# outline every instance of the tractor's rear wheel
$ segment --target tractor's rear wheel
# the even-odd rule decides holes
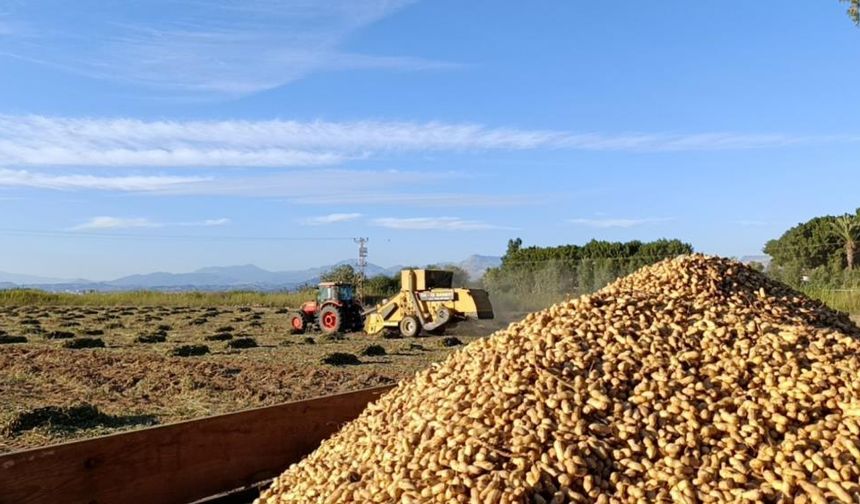
[[[414,337],[418,335],[420,331],[420,325],[416,317],[412,316],[406,316],[400,321],[399,325],[399,329],[402,336],[410,338]]]
[[[288,319],[290,327],[292,334],[304,334],[306,326],[304,318],[301,313],[291,313]]]
[[[339,332],[341,328],[342,316],[339,310],[333,306],[326,306],[319,312],[319,327],[322,332],[328,334]]]

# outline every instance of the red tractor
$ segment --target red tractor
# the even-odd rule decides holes
[[[347,332],[361,330],[363,326],[362,307],[355,298],[355,290],[353,284],[330,282],[324,282],[319,284],[317,299],[303,303],[299,310],[290,312],[289,321],[293,333],[298,334],[317,329],[325,333]]]

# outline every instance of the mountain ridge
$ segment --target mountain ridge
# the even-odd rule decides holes
[[[42,290],[79,292],[85,291],[162,290],[176,291],[195,290],[260,290],[264,291],[294,289],[303,285],[315,285],[324,273],[338,266],[347,264],[357,268],[357,259],[346,259],[333,264],[297,270],[271,271],[252,264],[225,266],[209,266],[183,273],[159,272],[129,275],[106,281],[91,281],[83,279],[68,280],[0,272],[0,289],[17,288],[37,288]],[[462,261],[445,263],[462,268],[474,279],[479,279],[487,268],[497,266],[501,258],[494,256],[472,255]],[[403,268],[399,265],[385,268],[369,262],[365,270],[368,277],[383,275],[394,276]]]

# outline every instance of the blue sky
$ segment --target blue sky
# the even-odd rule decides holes
[[[855,97],[860,81],[860,30],[851,24],[841,3],[727,0],[719,2],[664,1],[645,7],[639,2],[388,1],[162,0],[114,1],[0,0],[0,270],[37,275],[102,279],[148,271],[188,271],[202,266],[253,263],[272,270],[309,267],[355,256],[354,236],[370,236],[370,261],[384,265],[459,260],[472,253],[502,254],[508,238],[519,236],[528,244],[582,243],[592,238],[619,240],[676,237],[691,242],[697,250],[724,255],[751,255],[789,226],[819,214],[849,212],[860,205],[857,159],[860,152],[860,103]]]

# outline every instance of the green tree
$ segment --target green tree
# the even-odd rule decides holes
[[[452,283],[453,287],[467,287],[470,283],[470,274],[461,267],[451,264],[438,264],[436,265],[431,265],[427,266],[427,269],[434,269],[447,271],[451,271],[453,275]]]
[[[860,26],[860,0],[840,0],[840,2],[849,3],[847,13],[852,20],[856,25]]]
[[[357,283],[358,275],[354,268],[348,264],[342,264],[331,269],[320,276],[320,280],[323,282]]]
[[[382,298],[391,296],[400,290],[400,279],[399,275],[389,277],[385,275],[377,275],[366,280],[364,284],[364,289],[367,296]]]
[[[827,216],[813,218],[806,222],[798,224],[786,231],[777,239],[768,241],[764,248],[764,252],[771,256],[774,270],[787,269],[809,270],[826,266],[841,257],[841,246],[833,237],[833,225],[835,217]]]
[[[847,269],[850,271],[854,269],[854,263],[856,251],[856,242],[858,239],[858,232],[860,232],[860,219],[857,215],[845,214],[835,218],[831,225],[834,234],[844,248]]]
[[[764,264],[760,262],[756,261],[752,261],[748,263],[748,266],[753,269],[760,272],[764,272],[766,268]]]
[[[617,278],[648,264],[679,255],[691,253],[693,249],[691,245],[680,241],[663,239],[645,243],[639,241],[621,242],[612,242],[593,240],[583,245],[566,245],[555,247],[523,247],[520,238],[508,242],[507,250],[499,267],[488,269],[481,282],[490,292],[495,302],[502,301],[511,309],[537,308],[559,300],[564,296],[591,292],[600,288]]]

